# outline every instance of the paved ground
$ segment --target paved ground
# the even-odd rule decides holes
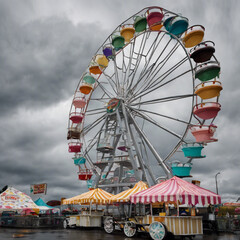
[[[103,231],[99,230],[90,230],[68,229],[51,230],[47,229],[27,230],[16,229],[4,228],[0,228],[0,240],[10,239],[14,239],[16,237],[23,239],[40,240],[130,240],[130,238],[126,238],[123,233],[119,232],[112,235],[107,234]],[[240,235],[232,234],[221,234],[217,235],[213,234],[211,235],[207,235],[195,237],[195,240],[203,240],[201,239],[208,240],[240,240]],[[150,239],[146,234],[145,236],[141,236],[131,239],[134,240],[143,240]]]

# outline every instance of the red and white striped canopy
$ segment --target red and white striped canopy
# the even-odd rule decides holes
[[[197,186],[193,184],[174,176],[174,177],[170,179],[159,184],[153,186],[145,190],[130,196],[130,201],[133,203],[143,203],[145,204],[159,202],[180,202],[180,204],[196,205],[197,204],[203,205],[214,204],[221,204],[221,197],[213,192],[203,188]]]

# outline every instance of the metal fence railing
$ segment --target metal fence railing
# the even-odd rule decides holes
[[[229,232],[240,231],[240,216],[232,216],[228,217],[217,217],[216,219],[218,227],[219,232],[220,231],[224,231],[228,232],[229,230]]]
[[[5,227],[14,227],[37,228],[42,228],[47,227],[58,228],[62,228],[63,226],[63,222],[65,218],[66,217],[58,216],[45,216],[41,217],[37,216],[2,216],[0,219],[0,226]]]

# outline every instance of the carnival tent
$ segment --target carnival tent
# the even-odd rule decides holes
[[[106,204],[108,201],[113,195],[99,188],[95,188],[97,189],[94,189],[85,193],[79,195],[75,197],[68,199],[66,199],[62,202],[65,204]]]
[[[126,191],[121,192],[118,194],[113,196],[109,199],[109,203],[124,202],[129,202],[130,198],[130,196],[134,194],[144,190],[148,188],[148,185],[142,181],[138,181],[140,182],[136,183],[134,187],[130,189],[124,190]]]
[[[38,207],[33,201],[30,196],[12,187],[8,187],[5,191],[0,194],[0,209],[2,210],[11,209],[16,210],[29,208],[30,209],[38,210],[39,209]]]
[[[81,196],[82,195],[84,194],[82,192],[82,194],[66,199],[63,200],[63,204],[79,204],[78,200]]]
[[[204,206],[211,204],[221,204],[221,197],[213,192],[195,185],[175,176],[170,179],[159,184],[153,186],[145,190],[130,196],[130,201],[134,203],[143,203],[145,204],[159,202],[173,202],[183,204],[194,205],[199,204]]]

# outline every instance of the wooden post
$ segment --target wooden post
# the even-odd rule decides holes
[[[179,204],[177,200],[177,216],[179,216]]]

